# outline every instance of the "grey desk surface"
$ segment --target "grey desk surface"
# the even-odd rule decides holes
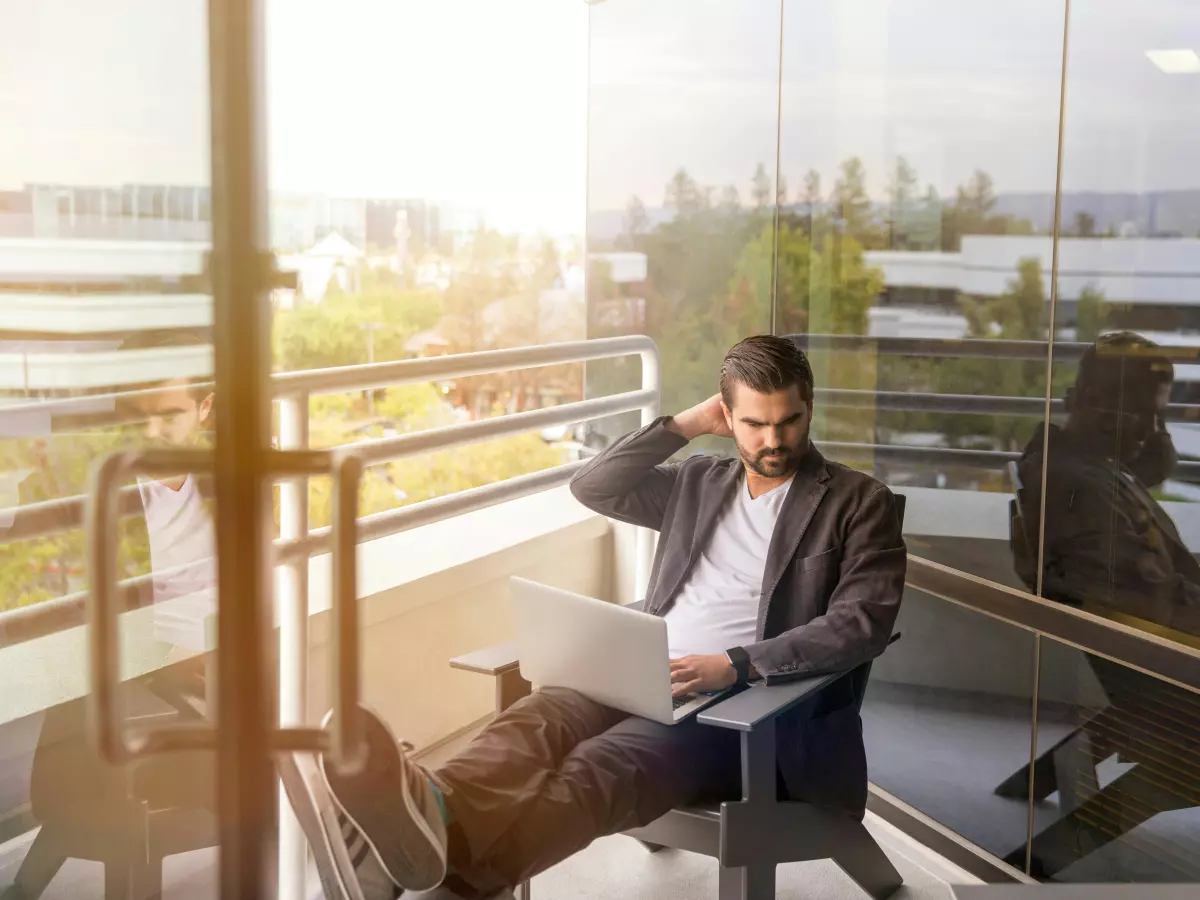
[[[955,900],[1193,900],[1200,895],[1200,885],[1101,884],[1078,884],[1064,885],[1054,884],[1050,885],[952,885],[951,890]]]

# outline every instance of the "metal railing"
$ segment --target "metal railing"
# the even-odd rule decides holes
[[[639,410],[645,423],[658,415],[661,371],[657,347],[649,337],[632,336],[317,370],[272,375],[272,388],[279,404],[279,447],[282,454],[308,449],[309,398],[314,396],[635,355],[642,359],[642,389],[634,391],[386,438],[350,444],[368,467],[427,452]],[[360,518],[359,541],[371,540],[565,484],[582,463],[576,462]],[[282,570],[277,592],[285,608],[295,588],[305,587],[306,567],[298,563],[328,550],[329,528],[308,529],[307,475],[280,478],[280,536],[276,543]],[[82,591],[0,614],[0,646],[23,642],[83,624],[87,593]],[[5,542],[22,540],[77,528],[83,524],[85,496],[73,496],[0,511],[11,523],[2,536]],[[121,581],[119,606],[126,611],[149,603],[152,576],[143,575]],[[637,560],[639,585],[647,582],[653,542],[643,534]],[[135,486],[123,491],[118,509],[125,515],[137,515],[142,505]],[[4,408],[4,412],[61,407],[76,401],[69,398]],[[161,389],[133,391],[139,397]]]

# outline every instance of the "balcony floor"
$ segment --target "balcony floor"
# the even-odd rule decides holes
[[[586,850],[535,879],[533,892],[537,900],[556,900],[568,897],[578,900],[664,900],[714,900],[717,890],[716,861],[672,849],[651,855],[630,838],[616,836],[599,840]],[[949,882],[975,884],[975,880],[880,821],[869,817],[867,824],[905,879],[905,886],[894,895],[895,900],[950,900]],[[789,864],[779,868],[777,896],[780,900],[859,900],[866,896],[830,861]],[[165,862],[163,900],[216,900],[216,850],[203,850],[171,857]],[[98,863],[69,859],[43,895],[43,900],[103,900],[103,870]],[[0,847],[0,885],[9,885],[33,835],[28,835]],[[314,889],[313,900],[322,896]]]

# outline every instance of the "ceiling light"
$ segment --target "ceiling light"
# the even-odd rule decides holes
[[[1146,51],[1146,55],[1153,64],[1166,74],[1191,74],[1200,73],[1200,57],[1194,49],[1168,49],[1166,50],[1152,50]]]

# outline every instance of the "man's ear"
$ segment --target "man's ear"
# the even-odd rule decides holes
[[[201,424],[208,425],[215,397],[214,393],[208,392],[198,406],[198,420]]]
[[[721,409],[725,419],[726,425],[732,433],[733,427],[733,421],[732,412],[723,399],[720,402]]]

